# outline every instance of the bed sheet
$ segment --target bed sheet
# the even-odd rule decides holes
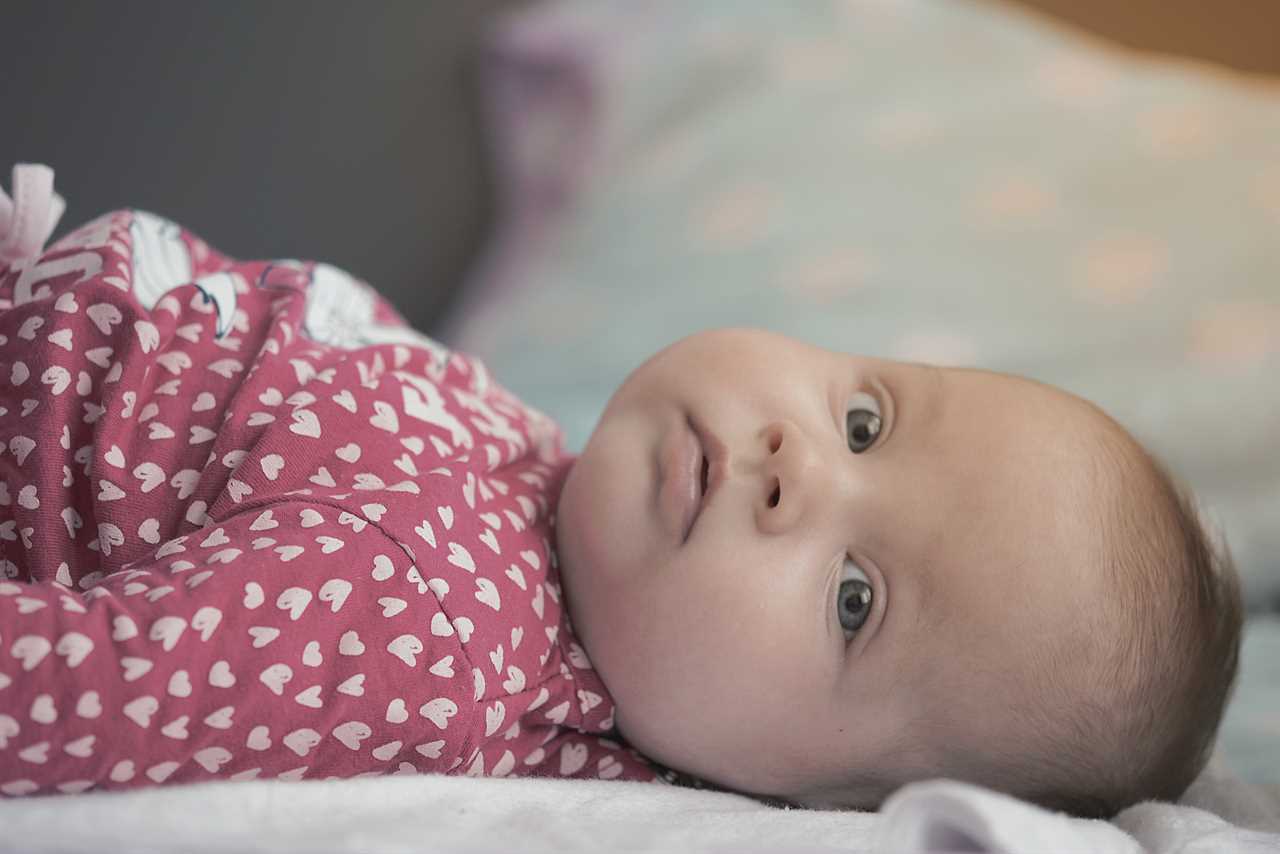
[[[1080,851],[1092,854],[1234,854],[1259,854],[1280,850],[1280,799],[1218,771],[1199,780],[1182,805],[1148,803],[1129,808],[1112,822],[1068,818],[974,787],[943,781],[914,783],[895,794],[880,813],[774,809],[742,796],[641,783],[429,776],[305,782],[260,781],[199,784],[133,792],[76,795],[0,803],[0,852],[83,854],[125,850],[137,854],[216,854],[307,851],[319,854],[373,854],[377,852],[431,852],[571,854],[606,851],[830,854],[872,852],[998,851],[1007,854]]]

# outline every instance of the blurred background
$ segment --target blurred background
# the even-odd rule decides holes
[[[570,450],[580,450],[610,393],[641,360],[685,334],[714,325],[760,325],[838,350],[1019,373],[1095,400],[1190,484],[1237,557],[1249,613],[1240,687],[1221,734],[1228,764],[1250,780],[1280,784],[1280,356],[1280,5],[1270,0],[1024,0],[470,0],[459,2],[62,2],[7,0],[0,7],[1,168],[22,160],[50,164],[68,205],[54,238],[111,209],[135,206],[173,219],[232,257],[324,259],[372,283],[419,329],[482,358],[502,383],[559,421]]]
[[[0,60],[0,84],[8,110],[0,126],[0,166],[28,160],[52,165],[69,204],[57,234],[110,209],[131,206],[167,215],[235,257],[304,257],[328,260],[374,283],[419,328],[435,333],[493,223],[495,192],[478,103],[483,33],[497,14],[529,5],[529,0],[411,0],[268,2],[257,0],[130,0],[126,2],[7,0],[0,9],[0,30],[8,34]],[[1231,0],[1210,4],[1189,0],[1027,0],[1026,6],[1124,45],[1199,58],[1253,72],[1280,74],[1280,5],[1268,0]]]
[[[0,123],[0,170],[7,188],[9,163],[39,161],[55,168],[57,186],[69,203],[56,235],[111,209],[133,206],[172,218],[231,255],[244,258],[295,257],[325,259],[376,284],[419,328],[431,328],[444,311],[492,216],[493,200],[478,117],[476,74],[478,38],[487,19],[521,0],[378,0],[368,3],[339,0],[223,0],[96,2],[92,0],[6,0],[0,6],[0,29],[7,43],[0,55],[0,84],[7,113]]]

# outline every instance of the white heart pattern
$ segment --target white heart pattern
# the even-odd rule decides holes
[[[558,450],[554,425],[491,381],[482,364],[407,327],[376,291],[334,266],[303,261],[239,262],[162,217],[128,210],[111,212],[59,240],[57,255],[40,255],[0,282],[0,318],[0,439],[10,461],[0,488],[0,628],[0,731],[0,742],[22,769],[0,786],[6,796],[215,779],[298,779],[376,773],[554,773],[653,776],[610,742],[591,740],[613,727],[612,701],[569,629],[550,547],[555,494],[573,458]],[[572,749],[543,747],[548,724],[575,728]],[[103,770],[89,780],[88,758]]]

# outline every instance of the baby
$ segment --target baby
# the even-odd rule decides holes
[[[732,789],[814,806],[873,808],[902,783],[938,775],[972,781],[1081,816],[1106,817],[1143,798],[1176,800],[1205,764],[1236,673],[1241,619],[1239,582],[1228,553],[1211,548],[1189,494],[1114,421],[1085,400],[1029,380],[980,370],[948,369],[833,353],[765,332],[728,329],[695,335],[667,348],[636,370],[616,392],[568,477],[559,505],[557,533],[561,576],[573,624],[616,704],[616,726],[629,743],[652,759]]]
[[[323,263],[235,261],[169,221],[138,211],[111,212],[41,251],[61,209],[47,168],[16,168],[14,204],[0,203],[0,718],[0,792],[11,796],[223,779],[302,779],[424,772],[682,781],[804,806],[874,808],[902,782],[938,775],[966,779],[1081,815],[1108,815],[1144,797],[1176,798],[1204,764],[1235,675],[1240,626],[1239,586],[1227,554],[1212,549],[1188,495],[1115,423],[1085,401],[1025,379],[836,354],[758,330],[712,330],[675,343],[638,368],[612,398],[581,457],[565,454],[557,427],[489,380],[481,364],[417,334],[367,285]]]

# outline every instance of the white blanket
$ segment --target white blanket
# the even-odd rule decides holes
[[[0,852],[152,852],[200,854],[207,852],[545,852],[551,854],[610,851],[697,852],[990,852],[1025,854],[1045,852],[1222,854],[1280,852],[1280,798],[1275,791],[1242,782],[1214,762],[1178,805],[1145,803],[1123,811],[1112,823],[1068,818],[975,786],[940,780],[910,784],[895,794],[879,813],[774,809],[740,796],[650,784],[595,781],[409,776],[289,783],[275,781],[225,782],[124,792],[49,797],[0,802]]]

